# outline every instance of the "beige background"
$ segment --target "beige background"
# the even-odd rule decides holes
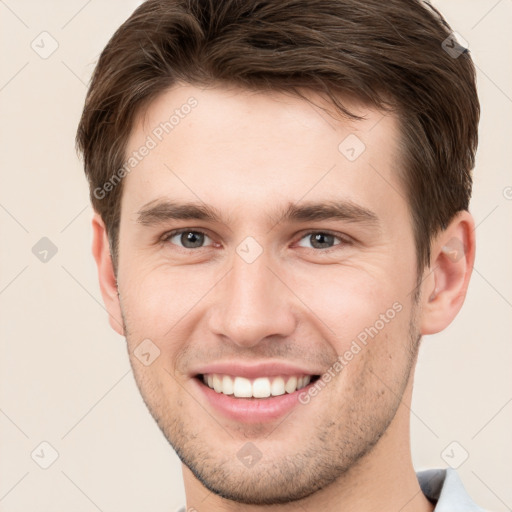
[[[0,0],[0,34],[4,57],[0,73],[1,130],[0,261],[1,354],[0,363],[0,512],[57,511],[174,511],[185,502],[179,461],[145,408],[132,377],[123,339],[109,328],[101,300],[91,252],[91,213],[86,182],[74,149],[75,132],[89,80],[96,58],[116,28],[126,19],[139,2],[123,0]],[[510,384],[512,296],[512,177],[509,166],[512,161],[512,67],[512,0],[446,0],[433,2],[468,43],[478,69],[478,82],[483,111],[472,210],[478,225],[476,266],[466,303],[456,321],[442,334],[425,338],[418,367],[412,413],[412,449],[417,469],[448,466],[443,457],[456,466],[471,496],[489,510],[504,511],[512,507],[510,468],[512,457],[512,388]],[[31,251],[42,237],[48,237],[59,251],[44,264]],[[51,462],[52,449],[42,442],[47,441],[60,456],[47,470],[39,465]],[[38,53],[51,50],[54,39],[58,44],[56,51],[45,59]]]

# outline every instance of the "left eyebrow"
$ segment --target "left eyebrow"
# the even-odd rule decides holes
[[[349,200],[337,200],[339,201],[313,202],[304,202],[300,205],[291,203],[279,217],[281,221],[296,222],[318,221],[329,220],[340,220],[348,222],[354,222],[377,226],[379,222],[378,216],[372,211]]]

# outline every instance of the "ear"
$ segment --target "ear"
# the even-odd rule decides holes
[[[475,255],[475,226],[473,218],[468,211],[460,211],[445,230],[440,233],[432,243],[430,268],[426,269],[421,293],[422,303],[421,334],[426,335],[440,332],[450,324],[458,313],[465,299],[466,294],[473,267]]]
[[[117,282],[113,266],[108,239],[107,232],[105,225],[99,214],[95,213],[92,221],[93,235],[92,252],[96,262],[98,273],[100,287],[104,303],[109,316],[109,323],[114,330],[124,337],[124,329],[117,287]]]

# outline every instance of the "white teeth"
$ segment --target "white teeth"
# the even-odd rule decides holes
[[[234,383],[233,390],[235,397],[252,397],[252,386],[250,380],[242,377],[235,377]]]
[[[252,384],[252,395],[257,398],[265,398],[271,395],[271,387],[270,382],[268,378],[256,378]]]
[[[228,375],[211,374],[203,375],[203,382],[209,387],[220,393],[227,395],[233,395],[238,398],[266,398],[272,396],[278,396],[287,393],[292,393],[306,386],[311,382],[311,375],[294,376],[260,377],[252,380],[242,377],[232,377]]]
[[[218,375],[214,374],[213,377],[213,387],[216,392],[219,393],[222,391],[222,382],[221,378]]]
[[[285,385],[285,389],[287,393],[291,393],[294,392],[297,388],[297,377],[291,376],[293,377],[289,377]]]
[[[230,395],[234,394],[234,385],[233,381],[230,376],[225,375],[222,379],[222,393],[227,394],[225,395]]]
[[[285,394],[285,390],[284,379],[281,377],[277,377],[273,379],[271,386],[271,392],[272,396],[277,396]]]

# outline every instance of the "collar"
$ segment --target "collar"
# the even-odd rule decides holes
[[[474,503],[467,493],[458,475],[455,470],[451,468],[446,469],[435,469],[417,472],[417,477],[422,491],[428,499],[436,505],[434,512],[486,512]]]

